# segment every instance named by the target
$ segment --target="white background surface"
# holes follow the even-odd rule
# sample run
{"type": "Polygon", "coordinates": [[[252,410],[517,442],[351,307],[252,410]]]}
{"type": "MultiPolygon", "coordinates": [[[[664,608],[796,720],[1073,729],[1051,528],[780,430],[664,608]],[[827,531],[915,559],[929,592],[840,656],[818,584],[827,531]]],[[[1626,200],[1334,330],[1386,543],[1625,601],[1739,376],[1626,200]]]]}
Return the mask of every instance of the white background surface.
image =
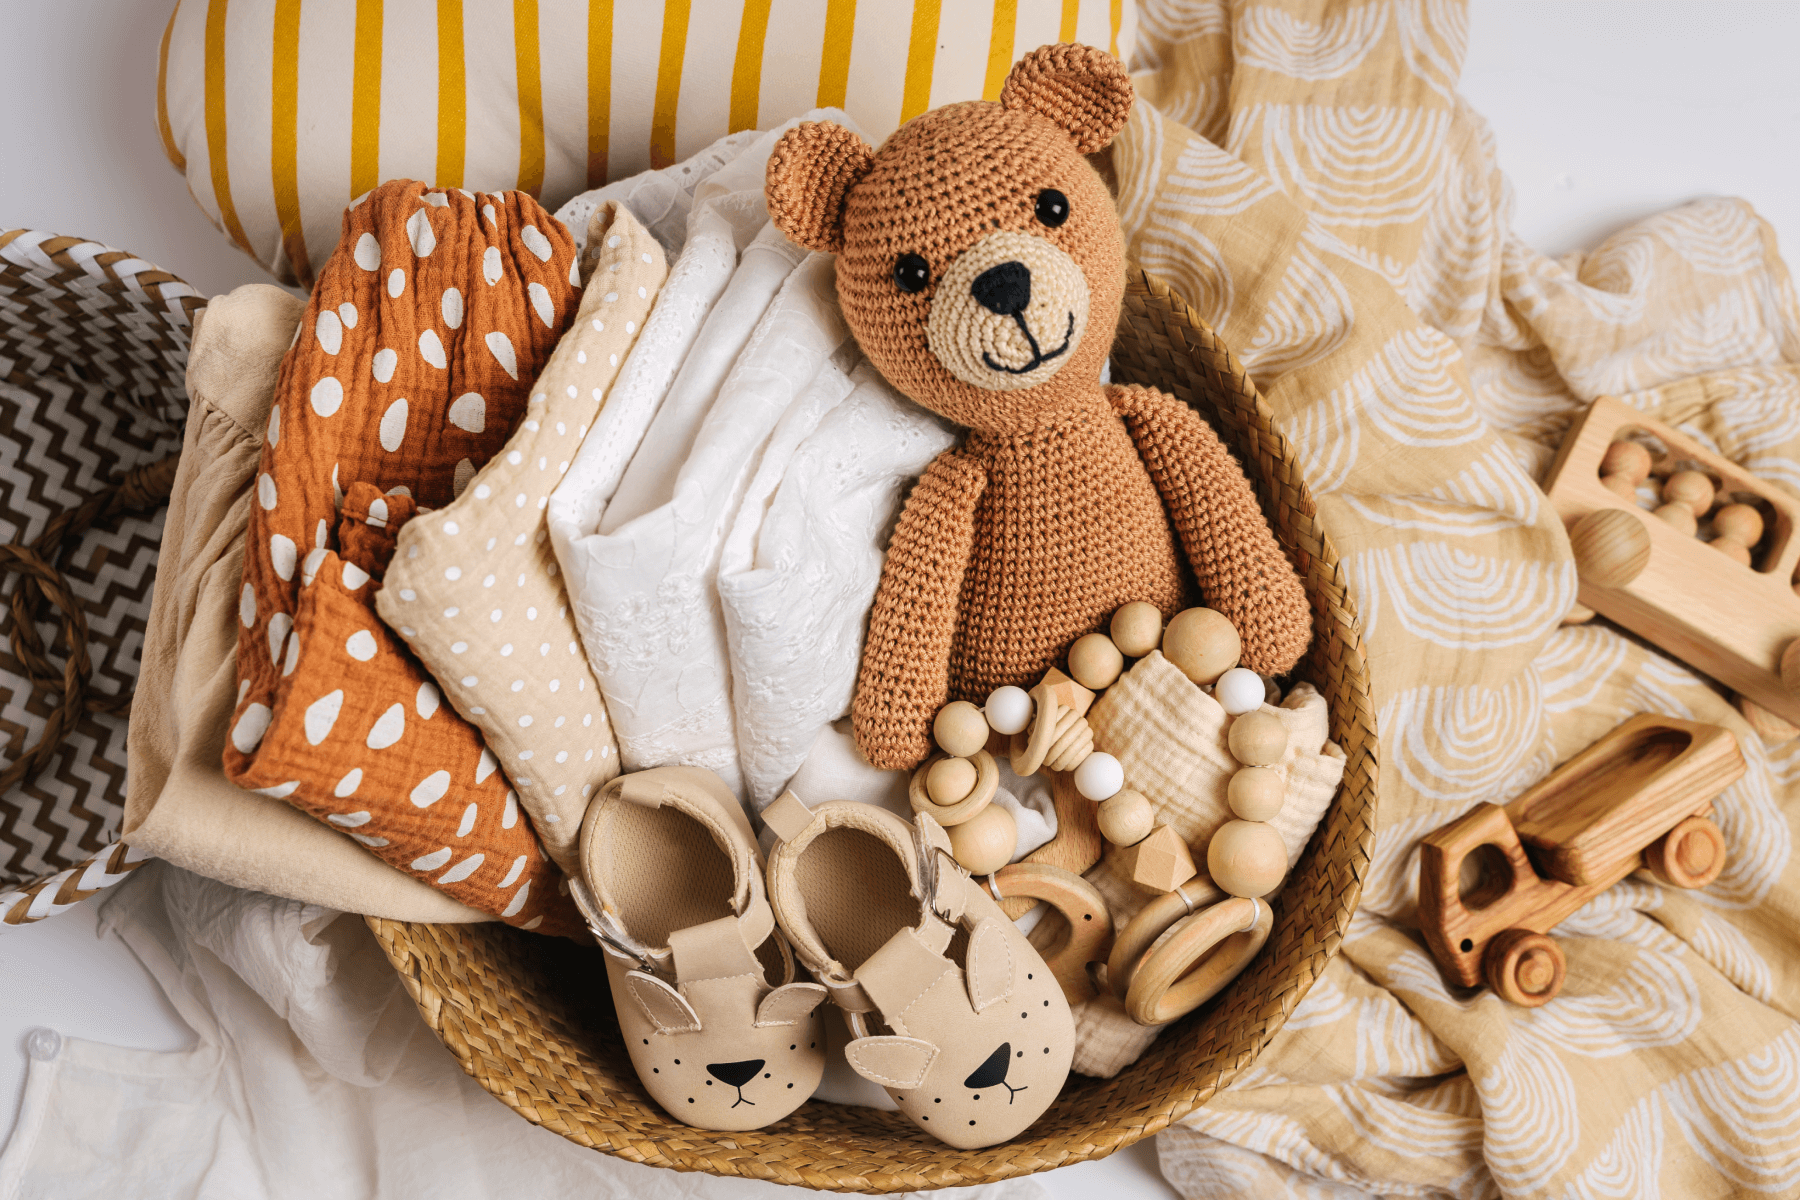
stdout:
{"type": "MultiPolygon", "coordinates": [[[[1462,92],[1493,127],[1501,165],[1517,190],[1514,225],[1533,246],[1552,254],[1589,247],[1627,223],[1706,194],[1744,196],[1771,222],[1790,253],[1800,246],[1800,76],[1792,62],[1800,37],[1800,4],[1732,2],[1684,3],[1475,0],[1462,92]]],[[[156,52],[170,0],[0,0],[10,51],[0,90],[0,228],[33,227],[104,241],[162,265],[209,294],[267,277],[209,225],[162,154],[154,123],[156,52]]],[[[9,1130],[23,1084],[25,1035],[40,1024],[78,1037],[149,1050],[175,1050],[188,1044],[188,1032],[122,944],[97,939],[90,904],[41,924],[0,933],[0,1131],[9,1130]]],[[[1149,1142],[1125,1153],[1041,1177],[1057,1196],[1174,1196],[1158,1174],[1149,1142]]]]}

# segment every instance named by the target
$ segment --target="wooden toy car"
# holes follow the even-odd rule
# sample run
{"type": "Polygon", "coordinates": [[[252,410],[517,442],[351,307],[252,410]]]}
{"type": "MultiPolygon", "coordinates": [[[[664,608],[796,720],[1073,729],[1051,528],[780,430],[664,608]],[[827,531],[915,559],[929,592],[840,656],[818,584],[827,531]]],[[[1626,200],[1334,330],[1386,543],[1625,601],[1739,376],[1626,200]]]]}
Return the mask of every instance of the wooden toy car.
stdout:
{"type": "Polygon", "coordinates": [[[1800,538],[1795,538],[1800,502],[1667,425],[1651,419],[1615,398],[1602,396],[1572,427],[1546,477],[1545,490],[1569,530],[1580,580],[1579,603],[1625,627],[1790,723],[1800,723],[1800,599],[1792,588],[1800,561],[1800,538]],[[1694,462],[1719,480],[1722,494],[1764,502],[1775,515],[1747,567],[1643,509],[1601,483],[1600,464],[1614,440],[1633,430],[1658,438],[1668,450],[1664,462],[1694,462]]]}
{"type": "Polygon", "coordinates": [[[1548,932],[1587,901],[1643,864],[1671,885],[1697,889],[1711,883],[1725,866],[1725,842],[1710,817],[1712,798],[1745,773],[1745,765],[1732,732],[1714,726],[1646,713],[1624,722],[1504,808],[1486,802],[1421,841],[1419,911],[1422,934],[1448,977],[1463,986],[1476,986],[1484,980],[1503,998],[1524,1006],[1540,1006],[1559,992],[1566,972],[1564,954],[1548,932]]]}

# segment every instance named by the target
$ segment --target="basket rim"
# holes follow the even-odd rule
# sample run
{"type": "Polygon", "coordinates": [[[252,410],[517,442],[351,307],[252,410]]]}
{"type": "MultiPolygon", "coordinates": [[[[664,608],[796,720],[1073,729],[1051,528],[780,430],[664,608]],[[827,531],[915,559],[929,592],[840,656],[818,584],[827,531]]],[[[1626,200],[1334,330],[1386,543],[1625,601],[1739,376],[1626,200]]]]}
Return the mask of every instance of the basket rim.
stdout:
{"type": "MultiPolygon", "coordinates": [[[[642,1105],[666,1122],[662,1133],[639,1132],[588,1101],[592,1122],[568,1119],[575,1113],[549,1112],[526,1091],[535,1080],[507,1073],[501,1028],[519,1023],[518,995],[489,995],[468,961],[431,961],[433,949],[452,959],[455,947],[477,936],[526,937],[491,925],[434,926],[365,917],[428,1025],[478,1083],[522,1116],[600,1151],[650,1165],[843,1191],[879,1193],[1000,1181],[1110,1155],[1183,1119],[1250,1067],[1337,952],[1355,913],[1373,849],[1380,754],[1360,620],[1337,549],[1317,522],[1317,508],[1303,478],[1297,453],[1245,369],[1179,292],[1144,268],[1131,265],[1119,329],[1145,312],[1166,311],[1166,327],[1146,335],[1165,356],[1234,398],[1240,413],[1218,413],[1286,550],[1296,559],[1315,607],[1315,641],[1304,676],[1326,673],[1338,685],[1320,688],[1332,703],[1331,735],[1348,757],[1344,779],[1288,882],[1320,870],[1336,889],[1329,917],[1306,928],[1298,960],[1247,1017],[1259,1030],[1223,1064],[1169,1087],[1147,1112],[1141,1102],[1115,1106],[1138,1111],[1100,1113],[1088,1127],[1051,1145],[1032,1136],[1045,1120],[1011,1142],[974,1151],[954,1151],[905,1124],[894,1134],[929,1146],[882,1162],[867,1155],[833,1166],[802,1152],[807,1142],[845,1157],[850,1148],[819,1127],[838,1105],[813,1099],[788,1119],[761,1130],[724,1134],[680,1125],[648,1099],[642,1105]],[[779,1156],[760,1153],[776,1142],[787,1146],[779,1156]]],[[[1196,1030],[1202,1053],[1212,1035],[1202,1017],[1217,1016],[1240,983],[1269,972],[1275,954],[1269,948],[1217,1001],[1173,1026],[1146,1051],[1141,1063],[1164,1047],[1166,1057],[1183,1056],[1196,1030]]],[[[546,1046],[540,1034],[532,1046],[553,1085],[578,1070],[579,1049],[546,1046]]],[[[1110,1100],[1135,1068],[1129,1067],[1110,1080],[1072,1083],[1078,1097],[1094,1092],[1096,1103],[1110,1100]]],[[[868,1122],[895,1126],[899,1114],[856,1108],[868,1122]]],[[[1286,885],[1274,900],[1279,914],[1295,888],[1286,885]]],[[[1115,373],[1122,339],[1114,339],[1115,373]]]]}

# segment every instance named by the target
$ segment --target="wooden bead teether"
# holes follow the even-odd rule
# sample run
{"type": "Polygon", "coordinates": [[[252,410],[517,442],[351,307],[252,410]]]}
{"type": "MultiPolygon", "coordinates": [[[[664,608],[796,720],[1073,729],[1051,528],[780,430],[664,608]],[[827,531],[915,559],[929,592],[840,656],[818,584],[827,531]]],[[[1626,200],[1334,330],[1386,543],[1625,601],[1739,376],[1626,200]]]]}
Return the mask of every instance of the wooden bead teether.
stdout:
{"type": "Polygon", "coordinates": [[[1202,686],[1210,686],[1230,668],[1236,665],[1241,655],[1241,639],[1228,618],[1213,609],[1193,608],[1182,611],[1172,618],[1163,634],[1161,649],[1165,657],[1195,683],[1202,686]]]}
{"type": "Polygon", "coordinates": [[[1135,658],[1147,655],[1160,644],[1163,634],[1162,613],[1153,605],[1142,600],[1123,605],[1115,614],[1110,625],[1111,639],[1122,654],[1135,658]]]}

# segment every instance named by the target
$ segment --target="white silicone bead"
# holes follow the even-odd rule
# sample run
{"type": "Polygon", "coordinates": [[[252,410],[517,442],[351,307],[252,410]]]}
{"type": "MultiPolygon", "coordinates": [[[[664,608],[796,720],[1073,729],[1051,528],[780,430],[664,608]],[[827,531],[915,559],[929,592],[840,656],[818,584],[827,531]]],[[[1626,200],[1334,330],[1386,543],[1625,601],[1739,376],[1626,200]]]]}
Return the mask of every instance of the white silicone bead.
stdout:
{"type": "Polygon", "coordinates": [[[1027,692],[1015,686],[1004,686],[991,693],[987,699],[984,711],[990,726],[999,733],[1010,735],[1023,731],[1031,721],[1033,702],[1027,692]]]}
{"type": "Polygon", "coordinates": [[[1265,686],[1262,677],[1255,672],[1243,667],[1236,667],[1224,673],[1215,684],[1214,695],[1227,714],[1234,716],[1253,711],[1261,707],[1265,697],[1265,686]]]}
{"type": "Polygon", "coordinates": [[[1124,787],[1124,777],[1122,765],[1116,757],[1103,752],[1096,752],[1088,756],[1074,772],[1074,782],[1077,790],[1083,797],[1097,802],[1109,799],[1124,787]]]}

